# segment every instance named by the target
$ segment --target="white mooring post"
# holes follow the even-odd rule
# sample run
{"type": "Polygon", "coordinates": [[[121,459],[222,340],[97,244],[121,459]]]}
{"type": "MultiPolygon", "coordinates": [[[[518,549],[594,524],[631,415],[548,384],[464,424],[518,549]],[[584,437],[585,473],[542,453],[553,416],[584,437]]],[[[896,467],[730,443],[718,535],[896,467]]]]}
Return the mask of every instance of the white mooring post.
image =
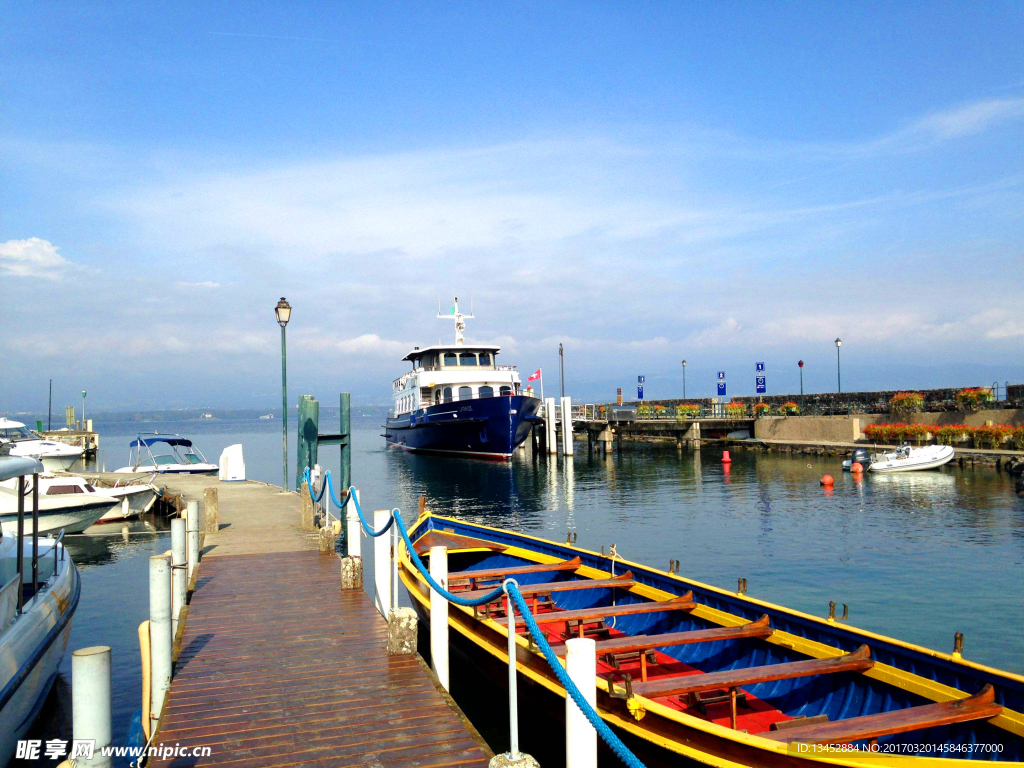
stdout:
{"type": "MultiPolygon", "coordinates": [[[[570,696],[566,695],[566,768],[597,768],[597,735],[596,731],[570,696]]],[[[593,638],[573,638],[566,641],[566,671],[588,702],[596,708],[596,644],[593,638]]]]}
{"type": "Polygon", "coordinates": [[[562,428],[562,449],[563,455],[568,456],[573,455],[572,407],[571,409],[571,398],[566,396],[561,398],[562,428]]]}
{"type": "MultiPolygon", "coordinates": [[[[391,605],[391,546],[388,534],[383,534],[374,538],[374,567],[375,601],[376,607],[386,619],[391,605]]],[[[374,530],[379,530],[386,525],[391,514],[390,510],[375,510],[373,516],[373,524],[374,530]]]]}
{"type": "Polygon", "coordinates": [[[171,522],[172,575],[171,584],[171,604],[172,638],[177,636],[180,611],[184,606],[187,595],[187,557],[186,534],[186,520],[179,518],[173,518],[171,522]]]}
{"type": "Polygon", "coordinates": [[[102,755],[100,750],[111,745],[112,738],[111,717],[111,649],[107,646],[96,646],[75,650],[72,655],[72,684],[73,740],[95,740],[95,748],[92,759],[78,759],[75,765],[92,768],[110,768],[111,757],[102,755]]]}
{"type": "Polygon", "coordinates": [[[161,715],[163,703],[170,686],[172,665],[171,604],[171,558],[165,554],[150,557],[150,582],[149,586],[150,616],[151,692],[151,718],[154,729],[161,715]]]}
{"type": "MultiPolygon", "coordinates": [[[[433,669],[442,686],[450,692],[449,675],[448,601],[435,590],[431,589],[430,598],[430,650],[433,669]]],[[[447,546],[432,546],[430,550],[429,571],[432,578],[444,588],[448,590],[447,546]]]]}
{"type": "Polygon", "coordinates": [[[554,398],[547,398],[545,401],[545,415],[546,443],[549,454],[558,454],[557,437],[555,415],[556,411],[554,398]]]}
{"type": "Polygon", "coordinates": [[[198,501],[187,501],[187,542],[188,584],[192,586],[195,574],[199,561],[199,508],[198,501]]]}
{"type": "Polygon", "coordinates": [[[354,491],[355,499],[349,498],[346,503],[347,536],[348,550],[349,557],[361,557],[361,543],[362,529],[356,507],[356,502],[360,500],[360,493],[358,489],[354,491]]]}

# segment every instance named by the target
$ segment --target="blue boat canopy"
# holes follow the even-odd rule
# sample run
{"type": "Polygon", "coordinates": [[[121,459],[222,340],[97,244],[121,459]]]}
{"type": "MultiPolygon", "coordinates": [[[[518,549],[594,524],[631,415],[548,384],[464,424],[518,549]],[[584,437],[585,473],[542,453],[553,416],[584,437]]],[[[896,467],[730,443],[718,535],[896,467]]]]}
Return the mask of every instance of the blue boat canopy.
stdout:
{"type": "Polygon", "coordinates": [[[192,443],[190,440],[176,436],[171,437],[155,436],[154,437],[140,438],[135,440],[130,443],[130,447],[134,448],[142,445],[148,447],[158,443],[165,443],[174,446],[180,446],[191,447],[192,443]]]}

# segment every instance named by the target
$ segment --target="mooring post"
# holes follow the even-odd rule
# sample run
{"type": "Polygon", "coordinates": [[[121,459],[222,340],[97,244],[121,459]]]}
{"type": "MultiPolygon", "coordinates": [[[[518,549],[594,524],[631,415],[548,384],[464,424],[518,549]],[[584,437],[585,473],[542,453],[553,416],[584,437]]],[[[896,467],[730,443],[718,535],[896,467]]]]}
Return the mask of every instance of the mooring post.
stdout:
{"type": "Polygon", "coordinates": [[[159,721],[165,698],[170,686],[172,664],[171,603],[171,558],[165,554],[150,557],[150,573],[149,596],[150,606],[151,702],[150,707],[151,733],[159,721]]]}
{"type": "Polygon", "coordinates": [[[172,576],[171,601],[172,638],[177,637],[181,609],[185,604],[187,593],[187,566],[186,521],[181,518],[173,518],[171,523],[172,576]]]}
{"type": "Polygon", "coordinates": [[[350,393],[342,392],[340,396],[339,423],[339,433],[345,437],[340,444],[340,475],[337,486],[338,490],[347,489],[351,486],[351,429],[350,406],[350,393]]]}
{"type": "Polygon", "coordinates": [[[311,471],[317,463],[319,439],[319,428],[318,424],[319,410],[318,401],[311,395],[301,395],[299,399],[298,412],[299,421],[298,438],[298,455],[295,487],[297,488],[301,485],[304,473],[307,468],[311,471]]]}
{"type": "Polygon", "coordinates": [[[354,492],[354,499],[349,498],[346,503],[346,510],[347,532],[346,540],[348,545],[348,556],[361,557],[361,525],[356,507],[356,502],[360,501],[360,493],[357,488],[354,492]]]}
{"type": "Polygon", "coordinates": [[[496,755],[489,760],[489,768],[539,768],[539,763],[530,755],[519,751],[516,645],[515,614],[512,598],[506,594],[506,606],[508,641],[507,645],[509,661],[508,677],[509,697],[509,728],[510,748],[509,752],[496,755]]]}
{"type": "Polygon", "coordinates": [[[557,454],[558,450],[556,430],[556,419],[555,398],[547,398],[545,401],[545,416],[546,438],[547,449],[549,454],[557,454]]]}
{"type": "MultiPolygon", "coordinates": [[[[388,535],[384,534],[374,538],[374,565],[375,603],[377,608],[386,619],[391,605],[390,587],[391,583],[391,547],[388,535]]],[[[379,530],[387,524],[391,514],[390,510],[375,510],[373,517],[373,525],[375,530],[379,530]]]]}
{"type": "MultiPolygon", "coordinates": [[[[566,768],[597,768],[597,735],[596,731],[570,696],[566,695],[566,768]]],[[[566,641],[566,671],[591,706],[596,708],[596,641],[591,638],[573,638],[566,641]]]]}
{"type": "Polygon", "coordinates": [[[562,447],[563,455],[569,456],[573,454],[573,432],[572,421],[571,398],[567,396],[561,397],[562,429],[562,447]]]}
{"type": "MultiPolygon", "coordinates": [[[[449,673],[448,603],[444,596],[431,588],[430,597],[430,648],[432,667],[440,683],[446,690],[450,690],[449,673]]],[[[432,578],[445,589],[448,589],[447,546],[432,546],[430,550],[429,571],[432,578]]]]}
{"type": "Polygon", "coordinates": [[[219,500],[218,489],[214,487],[204,489],[204,530],[206,534],[215,533],[219,532],[219,500]]]}
{"type": "Polygon", "coordinates": [[[194,588],[196,573],[200,555],[199,538],[199,522],[198,501],[187,501],[187,540],[188,588],[194,588]]]}
{"type": "Polygon", "coordinates": [[[110,768],[112,757],[102,755],[103,749],[110,746],[112,739],[111,716],[111,649],[107,646],[96,646],[75,650],[72,655],[72,712],[74,740],[90,740],[95,742],[93,756],[89,759],[76,759],[76,766],[87,766],[91,768],[110,768]]]}

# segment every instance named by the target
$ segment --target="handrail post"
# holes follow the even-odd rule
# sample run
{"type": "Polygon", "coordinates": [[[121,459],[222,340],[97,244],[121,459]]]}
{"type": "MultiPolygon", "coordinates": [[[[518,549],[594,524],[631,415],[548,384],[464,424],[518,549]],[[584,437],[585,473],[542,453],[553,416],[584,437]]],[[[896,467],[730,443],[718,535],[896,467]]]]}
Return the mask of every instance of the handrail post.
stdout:
{"type": "Polygon", "coordinates": [[[16,542],[17,556],[17,568],[19,584],[17,595],[17,615],[22,615],[24,603],[24,511],[25,479],[23,475],[18,477],[17,488],[17,538],[16,542]]]}
{"type": "MultiPolygon", "coordinates": [[[[448,603],[445,597],[432,588],[430,594],[430,648],[431,660],[434,672],[444,689],[450,691],[448,620],[448,603]]],[[[448,589],[447,546],[432,546],[430,550],[429,571],[432,578],[444,589],[448,589]]]]}
{"type": "Polygon", "coordinates": [[[38,547],[39,527],[39,476],[36,472],[33,476],[32,507],[33,533],[32,538],[32,591],[34,597],[38,588],[39,580],[39,567],[38,563],[39,557],[38,547]]]}
{"type": "MultiPolygon", "coordinates": [[[[385,534],[374,538],[374,567],[375,603],[378,610],[386,619],[388,614],[391,603],[390,587],[391,583],[390,562],[390,553],[391,545],[389,539],[385,534]]],[[[391,514],[390,510],[375,510],[373,516],[373,524],[374,530],[379,530],[387,524],[391,514]]]]}
{"type": "Polygon", "coordinates": [[[362,533],[361,526],[358,514],[356,510],[356,503],[360,498],[360,493],[357,488],[351,492],[346,504],[347,540],[348,551],[347,555],[351,557],[361,557],[361,541],[362,533]]]}
{"type": "Polygon", "coordinates": [[[391,555],[391,576],[392,580],[391,587],[391,610],[397,611],[399,607],[399,577],[398,573],[399,549],[400,540],[397,522],[391,526],[392,540],[391,555]]]}
{"type": "MultiPolygon", "coordinates": [[[[571,697],[566,695],[566,768],[597,768],[597,732],[571,697]]],[[[566,672],[579,689],[590,706],[596,709],[596,641],[591,638],[573,638],[566,641],[566,672]]]]}
{"type": "Polygon", "coordinates": [[[517,684],[516,637],[515,612],[513,600],[506,588],[506,611],[507,619],[509,668],[508,672],[509,682],[509,713],[510,735],[510,755],[513,760],[518,760],[520,756],[519,749],[518,718],[517,684]]]}
{"type": "Polygon", "coordinates": [[[198,501],[187,501],[187,564],[188,586],[193,586],[199,559],[199,526],[198,501]]]}

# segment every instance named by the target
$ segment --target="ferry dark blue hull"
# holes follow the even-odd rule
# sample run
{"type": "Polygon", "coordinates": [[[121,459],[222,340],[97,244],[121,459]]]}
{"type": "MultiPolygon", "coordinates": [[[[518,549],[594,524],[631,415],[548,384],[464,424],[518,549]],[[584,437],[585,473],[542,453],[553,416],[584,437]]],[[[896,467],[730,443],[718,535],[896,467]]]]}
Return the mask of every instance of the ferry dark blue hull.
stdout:
{"type": "Polygon", "coordinates": [[[385,435],[389,444],[416,452],[433,452],[471,455],[486,458],[507,458],[528,437],[541,402],[538,398],[517,395],[484,398],[443,403],[387,420],[385,435]]]}

